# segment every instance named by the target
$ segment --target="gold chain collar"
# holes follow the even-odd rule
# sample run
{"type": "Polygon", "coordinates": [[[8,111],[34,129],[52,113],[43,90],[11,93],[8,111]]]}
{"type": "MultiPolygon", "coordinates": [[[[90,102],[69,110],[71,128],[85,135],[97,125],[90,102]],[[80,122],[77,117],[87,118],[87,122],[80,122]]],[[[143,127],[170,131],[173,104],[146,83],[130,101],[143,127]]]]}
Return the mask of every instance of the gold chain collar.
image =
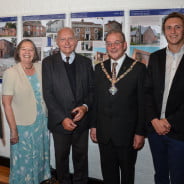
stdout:
{"type": "Polygon", "coordinates": [[[115,80],[112,80],[112,79],[104,66],[104,64],[105,63],[101,62],[101,67],[107,78],[111,83],[115,84],[116,83],[127,75],[133,68],[137,62],[138,61],[134,61],[128,69],[121,75],[115,80]]]}

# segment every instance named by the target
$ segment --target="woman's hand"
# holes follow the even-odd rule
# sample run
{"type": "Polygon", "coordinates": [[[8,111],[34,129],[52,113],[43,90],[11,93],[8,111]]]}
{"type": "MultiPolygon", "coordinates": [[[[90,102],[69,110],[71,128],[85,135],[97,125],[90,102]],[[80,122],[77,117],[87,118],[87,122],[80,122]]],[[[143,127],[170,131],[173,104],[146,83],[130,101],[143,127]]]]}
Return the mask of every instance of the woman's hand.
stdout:
{"type": "Polygon", "coordinates": [[[15,144],[18,143],[19,140],[17,127],[16,124],[14,113],[12,108],[12,104],[13,96],[11,95],[3,95],[2,97],[2,101],[4,108],[5,113],[7,121],[9,125],[10,131],[10,142],[11,144],[15,144]]]}
{"type": "Polygon", "coordinates": [[[10,142],[12,145],[18,143],[19,142],[19,138],[17,129],[11,129],[10,132],[10,142]]]}

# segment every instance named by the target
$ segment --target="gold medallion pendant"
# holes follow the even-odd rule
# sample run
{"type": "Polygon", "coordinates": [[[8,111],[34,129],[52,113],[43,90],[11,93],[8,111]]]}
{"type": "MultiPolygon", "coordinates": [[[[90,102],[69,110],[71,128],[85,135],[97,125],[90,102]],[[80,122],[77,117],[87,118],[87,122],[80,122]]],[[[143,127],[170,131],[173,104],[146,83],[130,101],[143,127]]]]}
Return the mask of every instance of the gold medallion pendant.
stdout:
{"type": "Polygon", "coordinates": [[[116,86],[114,85],[113,85],[109,88],[109,92],[113,95],[115,95],[116,94],[118,90],[116,86]]]}
{"type": "Polygon", "coordinates": [[[134,61],[128,69],[121,75],[117,78],[116,79],[112,79],[104,66],[104,64],[105,63],[101,62],[101,66],[102,70],[106,76],[106,77],[111,83],[111,87],[109,88],[109,92],[112,93],[110,94],[114,96],[118,91],[117,87],[115,86],[115,82],[116,83],[125,77],[133,68],[137,62],[138,61],[134,61]]]}

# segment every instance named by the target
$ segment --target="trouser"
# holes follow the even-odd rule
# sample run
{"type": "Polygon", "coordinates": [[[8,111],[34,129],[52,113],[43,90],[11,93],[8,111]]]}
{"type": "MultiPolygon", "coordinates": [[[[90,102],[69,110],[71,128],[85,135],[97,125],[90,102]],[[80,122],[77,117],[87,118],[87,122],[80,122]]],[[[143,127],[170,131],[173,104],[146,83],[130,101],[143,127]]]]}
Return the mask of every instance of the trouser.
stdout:
{"type": "Polygon", "coordinates": [[[73,184],[87,184],[88,176],[88,130],[85,131],[79,134],[63,134],[53,133],[54,143],[55,149],[56,165],[57,177],[60,183],[65,184],[71,184],[71,180],[69,170],[69,159],[70,149],[72,146],[72,157],[74,170],[73,179],[73,184]]]}
{"type": "Polygon", "coordinates": [[[101,159],[101,163],[102,173],[104,181],[104,184],[134,184],[135,166],[135,164],[137,156],[137,151],[133,149],[133,147],[132,146],[128,147],[120,146],[122,147],[115,146],[111,141],[107,144],[99,144],[100,154],[101,159]],[[121,179],[120,178],[121,175],[121,179]]]}
{"type": "Polygon", "coordinates": [[[153,159],[153,162],[155,170],[155,183],[158,184],[184,184],[184,158],[183,160],[184,154],[184,141],[174,140],[176,139],[171,138],[166,135],[159,135],[156,133],[152,133],[148,135],[148,137],[149,143],[153,159]]]}

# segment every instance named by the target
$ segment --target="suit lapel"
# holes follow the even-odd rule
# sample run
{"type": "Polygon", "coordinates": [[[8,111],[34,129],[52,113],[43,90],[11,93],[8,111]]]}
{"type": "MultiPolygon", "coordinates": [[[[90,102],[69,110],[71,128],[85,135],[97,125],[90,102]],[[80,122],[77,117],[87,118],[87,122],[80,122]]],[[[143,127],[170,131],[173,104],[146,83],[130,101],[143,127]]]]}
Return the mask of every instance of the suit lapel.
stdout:
{"type": "Polygon", "coordinates": [[[118,77],[124,73],[131,65],[132,64],[132,60],[128,59],[130,58],[126,56],[126,57],[121,66],[118,74],[118,77]]]}
{"type": "Polygon", "coordinates": [[[104,66],[110,76],[112,77],[111,68],[111,63],[110,59],[104,62],[104,66]]]}
{"type": "Polygon", "coordinates": [[[158,66],[158,71],[156,71],[160,77],[160,81],[157,82],[159,82],[162,89],[163,90],[164,90],[165,84],[165,78],[166,64],[166,49],[167,48],[163,49],[159,56],[158,60],[159,62],[158,61],[159,68],[158,66]]]}
{"type": "Polygon", "coordinates": [[[177,85],[178,78],[179,79],[181,79],[181,73],[183,77],[184,67],[184,54],[177,69],[174,77],[172,82],[171,89],[175,87],[175,85],[177,85]]]}
{"type": "Polygon", "coordinates": [[[84,71],[88,68],[84,67],[87,66],[83,64],[83,61],[81,61],[79,55],[77,54],[75,54],[75,58],[74,62],[75,60],[76,78],[76,100],[79,99],[81,99],[81,95],[83,95],[83,90],[84,84],[83,84],[85,80],[89,80],[84,76],[87,76],[83,74],[85,73],[84,71]]]}
{"type": "Polygon", "coordinates": [[[76,53],[74,61],[75,63],[76,77],[75,75],[76,81],[76,99],[79,99],[79,97],[81,94],[82,79],[81,79],[84,67],[83,69],[83,67],[80,61],[79,60],[78,56],[76,53]]]}

